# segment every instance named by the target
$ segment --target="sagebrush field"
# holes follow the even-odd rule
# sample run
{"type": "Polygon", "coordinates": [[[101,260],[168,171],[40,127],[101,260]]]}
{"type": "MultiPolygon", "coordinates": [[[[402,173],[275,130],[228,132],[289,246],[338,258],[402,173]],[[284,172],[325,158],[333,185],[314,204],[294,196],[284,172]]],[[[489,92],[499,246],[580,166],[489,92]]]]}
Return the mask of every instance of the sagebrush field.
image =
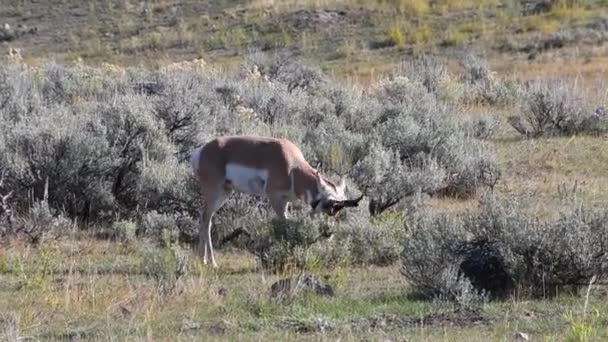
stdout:
{"type": "Polygon", "coordinates": [[[21,1],[0,6],[0,52],[6,55],[0,63],[0,336],[6,340],[226,340],[521,341],[532,340],[596,341],[608,339],[608,59],[608,4],[604,1],[426,0],[370,1],[344,0],[301,1],[154,1],[138,4],[128,1],[53,1],[50,9],[42,2],[21,1]],[[295,202],[288,222],[277,220],[266,199],[234,193],[214,217],[213,238],[219,269],[209,268],[196,253],[200,200],[188,159],[192,150],[221,134],[251,134],[288,138],[301,148],[309,163],[334,180],[345,177],[350,196],[365,195],[358,208],[346,208],[335,218],[307,216],[308,206],[295,202]]]}

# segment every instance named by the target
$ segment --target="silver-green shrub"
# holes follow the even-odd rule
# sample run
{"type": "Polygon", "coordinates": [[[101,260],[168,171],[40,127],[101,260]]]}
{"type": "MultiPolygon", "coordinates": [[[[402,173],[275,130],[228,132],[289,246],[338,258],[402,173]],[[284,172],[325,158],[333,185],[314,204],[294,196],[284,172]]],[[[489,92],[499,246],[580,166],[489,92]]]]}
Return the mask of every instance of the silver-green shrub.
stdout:
{"type": "Polygon", "coordinates": [[[507,80],[502,80],[495,77],[486,61],[472,54],[466,54],[461,63],[463,67],[462,81],[464,85],[463,101],[467,102],[491,105],[502,106],[510,105],[516,103],[518,93],[518,89],[515,82],[507,80]]]}
{"type": "Polygon", "coordinates": [[[488,196],[482,200],[480,212],[467,214],[460,217],[451,217],[420,212],[408,221],[408,233],[402,254],[402,272],[408,281],[420,292],[431,297],[446,293],[445,282],[440,275],[455,266],[459,273],[469,279],[474,287],[495,297],[505,297],[517,292],[521,296],[551,296],[564,289],[585,286],[593,275],[603,277],[608,275],[608,256],[605,251],[608,247],[608,214],[605,210],[591,209],[576,204],[558,220],[553,222],[545,222],[523,215],[514,204],[488,196]]]}
{"type": "Polygon", "coordinates": [[[608,118],[605,114],[605,110],[601,105],[593,106],[591,101],[587,99],[581,89],[561,80],[545,81],[532,82],[523,86],[519,114],[509,117],[509,122],[513,128],[523,135],[531,137],[574,134],[579,133],[596,134],[608,131],[608,118]]]}
{"type": "Polygon", "coordinates": [[[487,140],[492,138],[496,133],[499,127],[499,123],[495,115],[487,115],[481,115],[469,118],[463,121],[463,128],[468,136],[473,137],[478,139],[487,140]]]}
{"type": "Polygon", "coordinates": [[[119,78],[93,68],[50,64],[37,73],[15,67],[3,67],[0,71],[0,90],[7,95],[5,105],[0,108],[0,118],[3,168],[18,204],[25,205],[30,194],[37,198],[42,198],[45,185],[48,181],[48,202],[54,208],[62,208],[72,215],[88,219],[111,218],[118,212],[130,214],[143,203],[144,207],[163,206],[170,200],[181,203],[180,209],[191,209],[191,195],[179,190],[185,188],[187,177],[182,168],[169,169],[162,177],[167,177],[166,182],[153,177],[162,172],[153,172],[175,159],[178,151],[163,123],[154,114],[154,103],[127,86],[130,75],[119,78]],[[170,187],[173,198],[144,200],[143,196],[166,192],[170,187]],[[169,180],[174,183],[167,187],[169,180]]]}
{"type": "Polygon", "coordinates": [[[383,82],[374,90],[373,95],[381,105],[367,136],[367,154],[356,163],[351,174],[362,189],[367,189],[366,194],[372,198],[370,210],[374,213],[379,213],[397,203],[403,198],[411,195],[416,191],[428,193],[441,193],[459,197],[472,196],[482,185],[493,185],[500,174],[497,169],[493,154],[484,143],[469,134],[460,119],[456,108],[440,101],[418,81],[398,75],[383,82]]]}
{"type": "Polygon", "coordinates": [[[353,265],[372,265],[385,266],[390,265],[399,260],[406,234],[406,229],[402,215],[394,213],[385,213],[372,218],[362,207],[349,212],[345,219],[335,226],[331,228],[332,238],[328,240],[323,240],[311,247],[310,254],[320,262],[326,265],[347,263],[353,265]]]}
{"type": "MultiPolygon", "coordinates": [[[[187,162],[189,152],[215,135],[228,134],[249,134],[287,137],[298,145],[312,165],[333,179],[345,176],[358,196],[360,188],[369,198],[367,209],[376,215],[411,195],[422,192],[460,196],[473,194],[485,183],[488,174],[497,175],[493,155],[477,137],[464,129],[457,108],[435,93],[445,79],[445,68],[429,60],[426,68],[409,78],[397,73],[368,89],[338,84],[330,80],[316,68],[304,65],[291,56],[281,55],[274,58],[253,58],[247,62],[243,73],[231,74],[214,71],[152,71],[136,68],[126,69],[124,74],[78,65],[48,64],[38,72],[12,65],[0,65],[0,94],[5,95],[0,105],[0,168],[7,173],[7,185],[14,190],[16,203],[25,207],[29,197],[42,198],[47,180],[49,204],[85,221],[114,220],[117,216],[141,223],[146,214],[174,216],[185,222],[178,238],[196,239],[199,201],[197,186],[187,162]]],[[[395,249],[387,238],[395,229],[388,223],[362,218],[357,222],[340,224],[335,234],[351,241],[353,248],[349,253],[361,262],[384,263],[394,259],[395,249]],[[373,240],[379,245],[363,252],[363,244],[373,240]],[[377,232],[386,230],[387,234],[376,233],[370,227],[380,226],[377,232]]],[[[238,227],[250,230],[265,223],[273,214],[266,202],[252,196],[233,194],[214,217],[214,241],[220,241],[238,227]]]]}

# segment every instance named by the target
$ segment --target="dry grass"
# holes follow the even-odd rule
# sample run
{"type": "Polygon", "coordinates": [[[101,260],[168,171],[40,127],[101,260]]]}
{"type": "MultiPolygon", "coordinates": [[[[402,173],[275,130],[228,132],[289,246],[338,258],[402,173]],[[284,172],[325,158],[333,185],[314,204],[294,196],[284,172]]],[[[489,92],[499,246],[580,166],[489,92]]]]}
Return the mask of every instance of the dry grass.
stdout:
{"type": "Polygon", "coordinates": [[[521,140],[517,138],[507,139],[496,142],[495,146],[499,157],[501,170],[504,170],[504,178],[498,188],[501,192],[513,195],[527,203],[530,213],[539,215],[543,217],[554,217],[559,214],[566,203],[572,199],[563,195],[573,189],[579,198],[597,205],[608,205],[608,172],[603,165],[603,160],[608,160],[608,139],[602,138],[578,136],[529,140],[521,140]]]}
{"type": "MultiPolygon", "coordinates": [[[[193,339],[218,340],[227,338],[240,340],[279,339],[312,340],[342,338],[349,341],[406,336],[413,339],[438,340],[472,340],[503,339],[519,329],[533,332],[535,336],[558,337],[567,326],[565,317],[555,313],[579,312],[583,300],[565,297],[559,304],[552,302],[508,302],[489,305],[483,310],[495,323],[484,329],[477,327],[395,326],[389,325],[359,330],[358,325],[384,315],[415,319],[434,312],[450,311],[446,307],[408,297],[408,288],[395,266],[346,269],[338,267],[330,270],[316,270],[319,275],[326,275],[338,294],[335,298],[305,296],[290,305],[275,304],[268,299],[270,285],[280,277],[254,270],[253,258],[249,255],[227,251],[219,251],[219,270],[210,270],[188,253],[187,272],[171,293],[160,291],[158,281],[141,272],[148,248],[142,241],[126,244],[95,240],[82,234],[79,239],[69,238],[52,243],[48,240],[42,249],[33,249],[24,245],[15,244],[0,251],[0,308],[18,318],[17,330],[20,336],[30,336],[36,339],[59,340],[80,337],[88,340],[109,339],[193,339]],[[326,319],[332,329],[323,333],[296,333],[295,327],[318,320],[326,319]]],[[[591,293],[590,312],[604,308],[598,293],[591,293]]],[[[591,326],[598,333],[602,333],[597,324],[607,317],[600,316],[591,326]]]]}
{"type": "Polygon", "coordinates": [[[496,60],[491,63],[493,69],[502,77],[523,80],[528,80],[553,78],[559,75],[559,77],[574,80],[581,83],[590,85],[598,81],[605,80],[608,75],[608,57],[602,56],[605,52],[605,48],[600,48],[597,50],[589,51],[593,55],[587,56],[583,53],[569,57],[550,56],[542,57],[537,60],[532,61],[513,59],[506,57],[496,60]]]}

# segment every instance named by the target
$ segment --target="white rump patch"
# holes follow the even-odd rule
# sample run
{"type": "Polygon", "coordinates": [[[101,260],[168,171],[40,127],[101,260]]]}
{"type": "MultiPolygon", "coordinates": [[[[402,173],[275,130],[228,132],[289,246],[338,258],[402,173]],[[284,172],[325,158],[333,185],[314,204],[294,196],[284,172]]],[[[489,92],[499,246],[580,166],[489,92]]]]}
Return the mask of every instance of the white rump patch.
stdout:
{"type": "Polygon", "coordinates": [[[232,187],[239,191],[255,195],[264,195],[266,190],[268,175],[268,170],[264,169],[257,169],[233,163],[228,163],[226,166],[226,179],[232,183],[232,187]]]}
{"type": "Polygon", "coordinates": [[[195,174],[197,174],[199,169],[201,153],[201,151],[203,147],[202,146],[193,150],[190,157],[190,162],[193,170],[195,174]]]}

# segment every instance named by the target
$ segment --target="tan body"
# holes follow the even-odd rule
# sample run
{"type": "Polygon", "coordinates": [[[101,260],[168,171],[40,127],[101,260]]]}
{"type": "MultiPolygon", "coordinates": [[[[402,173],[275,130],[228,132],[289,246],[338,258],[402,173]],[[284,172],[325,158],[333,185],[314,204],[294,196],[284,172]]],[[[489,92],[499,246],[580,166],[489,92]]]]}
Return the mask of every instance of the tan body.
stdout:
{"type": "Polygon", "coordinates": [[[314,212],[320,209],[332,216],[346,205],[340,203],[350,202],[344,196],[345,184],[336,185],[323,177],[306,161],[300,149],[289,140],[254,136],[223,136],[218,137],[192,152],[191,159],[193,170],[199,182],[202,202],[207,205],[202,211],[199,235],[199,250],[203,255],[204,262],[207,263],[207,254],[210,254],[211,262],[216,268],[211,238],[211,220],[213,215],[222,205],[233,190],[269,198],[273,209],[280,218],[286,219],[288,203],[298,199],[310,204],[314,212]]]}

